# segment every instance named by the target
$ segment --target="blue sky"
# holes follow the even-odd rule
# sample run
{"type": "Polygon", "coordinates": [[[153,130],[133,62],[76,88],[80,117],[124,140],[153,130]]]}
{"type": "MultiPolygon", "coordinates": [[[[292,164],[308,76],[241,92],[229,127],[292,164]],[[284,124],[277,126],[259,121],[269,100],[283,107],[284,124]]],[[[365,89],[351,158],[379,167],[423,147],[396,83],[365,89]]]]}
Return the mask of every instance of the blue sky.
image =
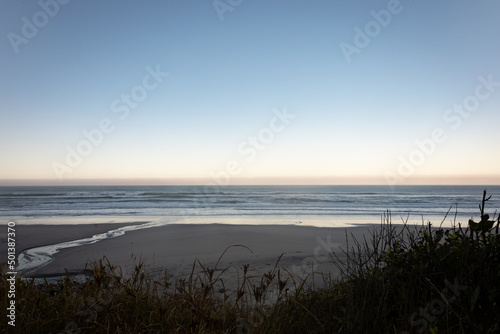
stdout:
{"type": "Polygon", "coordinates": [[[500,89],[500,3],[493,1],[266,1],[262,0],[90,1],[43,0],[0,3],[0,142],[0,184],[144,183],[257,184],[276,183],[376,183],[381,184],[500,183],[499,159],[500,89]],[[346,56],[344,44],[357,51],[346,56]]]}

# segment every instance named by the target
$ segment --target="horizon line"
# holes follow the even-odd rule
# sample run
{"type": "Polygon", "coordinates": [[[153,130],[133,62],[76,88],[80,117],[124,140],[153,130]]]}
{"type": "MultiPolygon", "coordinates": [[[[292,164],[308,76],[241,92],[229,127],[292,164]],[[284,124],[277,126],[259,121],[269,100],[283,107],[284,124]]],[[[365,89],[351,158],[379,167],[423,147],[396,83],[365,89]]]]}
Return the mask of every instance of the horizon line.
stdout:
{"type": "Polygon", "coordinates": [[[210,186],[253,185],[257,186],[274,185],[379,185],[395,186],[406,185],[500,185],[500,175],[420,175],[402,178],[403,182],[391,184],[384,176],[327,176],[305,177],[241,177],[223,180],[217,180],[210,178],[203,178],[199,177],[189,178],[97,178],[75,179],[66,179],[60,181],[56,179],[0,179],[0,187],[7,186],[92,186],[117,186],[121,185],[126,186],[152,186],[156,185],[187,186],[210,186]]]}

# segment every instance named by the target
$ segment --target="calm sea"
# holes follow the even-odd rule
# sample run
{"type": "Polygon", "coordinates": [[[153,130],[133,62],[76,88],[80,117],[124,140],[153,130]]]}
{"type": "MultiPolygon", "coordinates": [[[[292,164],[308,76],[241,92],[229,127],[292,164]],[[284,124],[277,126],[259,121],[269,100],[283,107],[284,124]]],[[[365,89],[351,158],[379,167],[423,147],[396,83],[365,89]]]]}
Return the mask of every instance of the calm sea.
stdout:
{"type": "Polygon", "coordinates": [[[483,190],[487,189],[492,198],[487,207],[492,215],[500,206],[500,186],[398,186],[394,187],[382,186],[232,186],[208,188],[201,186],[51,186],[49,187],[0,187],[0,215],[3,221],[15,218],[30,218],[31,223],[44,222],[50,217],[64,217],[66,222],[73,217],[80,223],[96,223],[90,219],[86,222],[85,217],[129,217],[131,221],[144,217],[219,217],[222,222],[230,222],[237,217],[267,217],[271,219],[281,217],[294,217],[291,221],[300,223],[301,217],[308,217],[310,221],[333,220],[361,221],[365,223],[379,223],[381,215],[389,209],[393,216],[409,216],[415,219],[442,219],[451,207],[448,221],[456,215],[462,220],[479,216],[478,206],[482,198],[483,190]]]}
{"type": "MultiPolygon", "coordinates": [[[[222,188],[207,188],[200,186],[70,186],[64,187],[0,187],[0,224],[13,220],[17,223],[40,224],[91,224],[111,222],[138,222],[142,223],[112,228],[107,232],[76,240],[72,240],[52,245],[47,245],[24,250],[18,257],[17,271],[29,274],[53,261],[56,253],[63,249],[84,246],[119,236],[132,231],[176,223],[277,224],[296,224],[331,227],[336,227],[360,224],[378,224],[384,212],[391,211],[394,223],[409,217],[408,222],[415,223],[431,221],[435,224],[439,224],[451,208],[450,214],[445,221],[446,226],[452,223],[457,213],[457,222],[465,223],[471,217],[479,218],[478,205],[481,201],[484,187],[476,186],[402,186],[391,188],[384,186],[229,186],[222,188]]],[[[492,198],[487,207],[490,215],[500,208],[500,186],[486,187],[492,198]]]]}

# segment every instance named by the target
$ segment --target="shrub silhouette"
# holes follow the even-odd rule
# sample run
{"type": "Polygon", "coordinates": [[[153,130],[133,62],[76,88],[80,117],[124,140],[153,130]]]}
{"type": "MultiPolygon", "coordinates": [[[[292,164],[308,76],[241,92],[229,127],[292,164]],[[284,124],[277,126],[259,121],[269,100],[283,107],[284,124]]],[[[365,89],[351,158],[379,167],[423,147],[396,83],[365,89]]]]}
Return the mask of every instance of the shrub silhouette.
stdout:
{"type": "MultiPolygon", "coordinates": [[[[472,218],[464,228],[460,223],[450,228],[434,227],[430,224],[418,227],[405,224],[392,224],[390,212],[384,215],[380,226],[370,231],[370,237],[359,240],[346,236],[348,247],[330,255],[340,272],[340,277],[321,289],[313,289],[307,286],[306,281],[295,277],[286,268],[278,268],[278,261],[266,274],[249,276],[249,264],[242,265],[243,277],[239,277],[236,291],[228,291],[221,275],[226,269],[218,268],[218,262],[212,268],[195,261],[191,275],[186,279],[170,280],[165,271],[163,279],[151,279],[143,263],[139,263],[131,275],[127,276],[105,258],[90,264],[87,279],[82,282],[68,275],[57,282],[36,283],[34,280],[16,277],[16,304],[17,310],[16,333],[107,333],[111,332],[130,333],[422,333],[500,333],[500,254],[499,217],[485,213],[485,206],[489,199],[485,190],[480,207],[480,220],[476,223],[472,218]],[[267,297],[273,291],[279,295],[270,304],[267,297]],[[195,267],[201,268],[202,274],[195,273],[195,267]]],[[[5,311],[8,306],[8,275],[4,265],[0,277],[0,308],[5,311]]]]}

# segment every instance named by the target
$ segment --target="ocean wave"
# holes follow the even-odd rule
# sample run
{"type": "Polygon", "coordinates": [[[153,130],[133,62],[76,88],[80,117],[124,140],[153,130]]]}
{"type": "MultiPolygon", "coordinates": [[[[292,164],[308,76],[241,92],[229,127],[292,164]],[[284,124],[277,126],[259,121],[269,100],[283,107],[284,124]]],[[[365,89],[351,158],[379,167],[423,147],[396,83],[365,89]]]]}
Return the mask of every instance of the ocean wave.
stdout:
{"type": "Polygon", "coordinates": [[[294,197],[292,198],[276,198],[272,200],[275,203],[287,204],[318,203],[351,203],[355,202],[355,200],[347,199],[334,199],[316,198],[298,197],[294,197]]]}
{"type": "Polygon", "coordinates": [[[221,204],[236,204],[245,203],[244,201],[236,200],[220,200],[216,201],[216,203],[221,204]]]}
{"type": "Polygon", "coordinates": [[[28,193],[14,193],[0,194],[0,198],[17,197],[50,197],[59,196],[62,194],[58,193],[32,193],[26,192],[28,193]]]}
{"type": "MultiPolygon", "coordinates": [[[[297,186],[231,186],[214,189],[210,193],[202,186],[137,186],[107,187],[76,186],[67,187],[0,188],[0,216],[49,216],[122,215],[177,215],[190,214],[201,215],[206,214],[223,215],[246,210],[268,214],[280,214],[285,210],[299,214],[304,212],[321,214],[326,211],[340,214],[362,212],[366,209],[373,211],[398,210],[408,209],[413,212],[446,211],[457,204],[460,210],[476,210],[484,187],[463,187],[459,186],[449,187],[434,186],[418,187],[397,187],[393,192],[386,187],[366,186],[303,187],[297,186]]],[[[492,186],[487,189],[494,196],[488,204],[492,207],[499,207],[500,187],[492,186]]]]}

